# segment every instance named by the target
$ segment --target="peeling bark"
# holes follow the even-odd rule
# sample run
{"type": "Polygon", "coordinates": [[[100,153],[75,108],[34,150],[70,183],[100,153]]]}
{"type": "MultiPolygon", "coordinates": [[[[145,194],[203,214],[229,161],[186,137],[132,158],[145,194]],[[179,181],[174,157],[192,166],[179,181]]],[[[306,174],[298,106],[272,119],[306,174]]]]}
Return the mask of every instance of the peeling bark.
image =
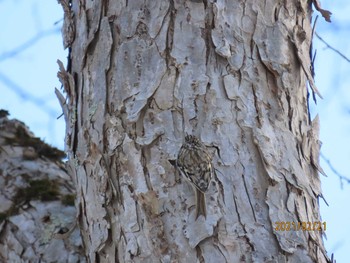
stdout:
{"type": "Polygon", "coordinates": [[[65,77],[62,82],[67,95],[67,147],[71,172],[76,181],[79,223],[89,262],[325,262],[329,261],[324,248],[321,231],[276,231],[276,222],[320,222],[318,199],[321,193],[318,171],[322,171],[318,163],[319,144],[317,126],[318,120],[309,121],[307,105],[307,82],[312,91],[319,95],[310,71],[311,61],[309,55],[312,33],[310,21],[311,11],[309,1],[184,1],[79,1],[73,0],[71,9],[74,13],[76,33],[72,47],[71,71],[59,70],[65,77]],[[186,133],[196,135],[209,147],[218,173],[207,193],[208,218],[195,220],[194,197],[191,188],[184,180],[178,182],[175,169],[169,161],[174,160],[186,133]],[[75,79],[68,84],[65,79],[75,79]]]}

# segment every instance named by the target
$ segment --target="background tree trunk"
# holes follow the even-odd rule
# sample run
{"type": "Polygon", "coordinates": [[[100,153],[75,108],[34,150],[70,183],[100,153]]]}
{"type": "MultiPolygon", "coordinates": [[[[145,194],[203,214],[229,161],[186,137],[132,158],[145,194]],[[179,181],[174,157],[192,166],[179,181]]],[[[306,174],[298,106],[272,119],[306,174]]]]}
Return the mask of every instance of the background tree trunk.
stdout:
{"type": "Polygon", "coordinates": [[[81,238],[76,223],[76,211],[74,207],[74,185],[61,160],[64,156],[63,152],[48,145],[33,135],[25,124],[15,119],[11,120],[7,118],[6,110],[0,110],[0,262],[48,262],[67,263],[86,262],[81,238]]]}
{"type": "Polygon", "coordinates": [[[307,81],[316,93],[310,70],[311,64],[309,54],[312,32],[310,21],[311,6],[309,1],[191,1],[187,0],[117,1],[73,1],[71,9],[65,9],[64,40],[72,49],[67,72],[61,64],[59,75],[68,98],[67,104],[59,93],[67,122],[67,146],[72,173],[76,179],[80,226],[89,262],[314,262],[327,262],[321,231],[295,230],[286,231],[276,230],[277,223],[320,222],[318,199],[321,193],[318,171],[318,119],[309,120],[307,81]],[[175,169],[168,160],[175,160],[186,133],[195,135],[207,145],[213,156],[217,175],[207,193],[207,218],[201,217],[195,221],[194,196],[192,189],[184,180],[178,182],[175,169]]]}

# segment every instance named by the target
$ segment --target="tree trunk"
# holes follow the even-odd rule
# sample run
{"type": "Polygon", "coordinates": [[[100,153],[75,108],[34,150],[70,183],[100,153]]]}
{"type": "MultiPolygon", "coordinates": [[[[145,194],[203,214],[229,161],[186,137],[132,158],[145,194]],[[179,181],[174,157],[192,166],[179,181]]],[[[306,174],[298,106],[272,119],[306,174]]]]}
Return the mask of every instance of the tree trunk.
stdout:
{"type": "Polygon", "coordinates": [[[82,245],[82,240],[76,227],[76,212],[74,208],[74,185],[61,160],[64,156],[63,152],[48,145],[33,135],[25,124],[17,120],[7,118],[8,111],[0,110],[0,263],[18,263],[47,262],[67,263],[86,262],[82,245]]]}
{"type": "Polygon", "coordinates": [[[76,181],[79,223],[89,262],[328,262],[322,239],[323,229],[312,231],[307,226],[321,221],[318,200],[321,194],[318,159],[318,119],[309,120],[307,82],[317,94],[312,78],[309,53],[312,34],[310,18],[311,8],[309,1],[208,1],[171,0],[123,1],[72,1],[72,5],[65,8],[64,40],[71,49],[67,72],[60,63],[59,75],[67,95],[67,102],[57,90],[64,109],[67,125],[66,141],[71,171],[76,181]],[[216,174],[206,194],[207,217],[195,217],[194,192],[185,180],[178,180],[178,173],[173,165],[186,134],[195,135],[205,144],[212,155],[216,174]]]}

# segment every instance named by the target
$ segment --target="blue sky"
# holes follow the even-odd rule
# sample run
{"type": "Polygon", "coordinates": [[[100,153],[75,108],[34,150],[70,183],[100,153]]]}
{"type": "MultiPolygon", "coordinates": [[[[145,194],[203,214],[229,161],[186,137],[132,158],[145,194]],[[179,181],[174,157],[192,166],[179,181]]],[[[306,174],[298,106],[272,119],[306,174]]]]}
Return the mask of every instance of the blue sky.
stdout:
{"type": "MultiPolygon", "coordinates": [[[[316,39],[314,43],[317,50],[317,56],[315,65],[316,75],[316,83],[325,99],[318,101],[318,105],[312,107],[313,114],[318,113],[321,121],[321,127],[320,138],[322,142],[322,154],[331,161],[332,166],[336,168],[337,172],[350,178],[349,166],[350,162],[350,138],[349,134],[350,128],[350,94],[349,90],[350,80],[350,63],[330,49],[325,49],[325,45],[316,39]]],[[[349,207],[350,195],[350,185],[345,182],[341,183],[338,176],[332,171],[327,163],[321,157],[321,164],[328,177],[323,177],[321,174],[323,194],[329,205],[329,207],[325,205],[323,201],[320,201],[322,219],[327,222],[327,240],[325,240],[327,251],[335,253],[335,258],[338,263],[349,262],[350,238],[350,227],[348,223],[350,220],[350,211],[349,207]]],[[[332,23],[325,23],[320,16],[319,19],[317,29],[318,34],[331,45],[349,58],[350,58],[350,47],[349,43],[350,29],[350,21],[349,17],[350,9],[350,5],[348,1],[328,1],[322,0],[323,8],[333,11],[332,23]]]]}
{"type": "MultiPolygon", "coordinates": [[[[42,138],[47,142],[58,147],[63,148],[65,124],[63,118],[56,119],[62,113],[54,92],[54,87],[60,88],[60,84],[56,76],[58,68],[56,61],[60,58],[65,64],[67,53],[63,50],[60,29],[62,22],[62,9],[55,0],[50,1],[34,0],[0,0],[0,19],[2,26],[0,33],[0,107],[9,110],[12,117],[25,122],[36,135],[42,138]],[[21,51],[14,55],[7,52],[14,50],[21,51]]],[[[315,64],[316,72],[316,84],[323,96],[323,100],[318,99],[317,105],[311,104],[312,115],[320,114],[321,127],[322,153],[340,173],[350,178],[349,166],[350,162],[350,138],[349,134],[350,126],[350,94],[349,90],[350,80],[350,64],[333,51],[325,48],[323,43],[315,38],[314,47],[318,50],[315,64]]],[[[350,228],[348,223],[350,219],[350,185],[344,182],[343,186],[338,177],[321,158],[321,165],[329,177],[321,177],[324,196],[328,203],[329,207],[320,199],[322,220],[327,222],[327,234],[326,247],[328,252],[333,252],[338,263],[348,262],[348,252],[350,248],[350,228]]],[[[350,47],[349,43],[350,35],[350,5],[347,0],[333,1],[321,0],[323,7],[333,12],[332,23],[325,22],[321,16],[318,18],[317,29],[318,34],[331,45],[350,58],[350,47]]]]}
{"type": "Polygon", "coordinates": [[[60,88],[60,84],[56,76],[58,67],[56,62],[58,58],[66,63],[66,52],[63,50],[60,32],[60,27],[62,23],[62,10],[56,1],[24,0],[4,0],[0,2],[0,19],[3,24],[0,34],[0,89],[2,96],[0,96],[0,102],[1,108],[8,109],[13,117],[25,122],[37,136],[43,138],[48,142],[63,149],[64,137],[64,119],[55,119],[60,115],[61,111],[60,107],[54,94],[54,87],[60,88]],[[10,51],[15,50],[22,51],[11,57],[10,51]]]}

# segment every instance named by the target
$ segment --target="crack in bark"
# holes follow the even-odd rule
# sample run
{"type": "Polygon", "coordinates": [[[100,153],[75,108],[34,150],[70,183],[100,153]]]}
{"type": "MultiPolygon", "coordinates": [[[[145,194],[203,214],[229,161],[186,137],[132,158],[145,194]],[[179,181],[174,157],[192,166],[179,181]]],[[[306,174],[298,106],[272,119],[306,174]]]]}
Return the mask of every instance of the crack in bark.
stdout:
{"type": "Polygon", "coordinates": [[[261,110],[259,105],[260,101],[259,103],[256,93],[256,89],[252,83],[252,89],[254,100],[254,106],[257,114],[256,118],[258,123],[258,128],[261,128],[262,127],[261,116],[261,110]]]}
{"type": "Polygon", "coordinates": [[[206,53],[205,58],[206,56],[205,64],[208,65],[209,57],[211,49],[213,46],[212,37],[211,39],[212,29],[215,27],[214,22],[213,4],[209,4],[211,5],[205,4],[205,10],[206,14],[205,19],[205,29],[201,28],[201,34],[205,44],[206,48],[206,53]]]}
{"type": "MultiPolygon", "coordinates": [[[[149,189],[147,190],[153,191],[153,187],[150,178],[150,174],[147,168],[147,164],[146,166],[147,162],[148,164],[147,157],[150,154],[146,154],[147,149],[145,147],[141,147],[141,164],[143,168],[143,171],[147,188],[149,189]]],[[[147,147],[148,148],[148,145],[147,147]]]]}
{"type": "Polygon", "coordinates": [[[293,108],[291,106],[291,97],[288,91],[286,91],[285,96],[286,94],[286,98],[288,105],[288,122],[289,130],[293,133],[292,125],[293,117],[293,108]]]}
{"type": "Polygon", "coordinates": [[[105,72],[106,87],[105,91],[106,93],[105,98],[105,114],[106,112],[110,114],[111,114],[110,104],[109,99],[110,96],[108,87],[112,85],[110,83],[113,77],[113,73],[114,73],[112,69],[113,62],[116,55],[116,51],[117,49],[116,44],[114,40],[115,36],[115,33],[112,26],[110,25],[112,24],[110,21],[109,26],[109,28],[111,36],[112,42],[111,40],[110,52],[108,69],[105,72]]]}
{"type": "Polygon", "coordinates": [[[246,183],[244,174],[242,174],[242,178],[244,187],[246,192],[246,194],[248,198],[249,204],[251,208],[252,212],[255,222],[257,222],[257,221],[254,208],[252,204],[248,189],[246,183]]]}
{"type": "Polygon", "coordinates": [[[169,68],[169,66],[173,63],[171,63],[173,59],[171,55],[171,51],[173,47],[174,31],[174,22],[175,24],[174,18],[175,20],[174,13],[175,12],[174,1],[172,0],[170,0],[169,10],[167,14],[168,15],[170,16],[170,19],[168,28],[166,36],[166,41],[165,39],[166,45],[165,52],[166,56],[165,61],[166,59],[166,67],[169,68]]]}

